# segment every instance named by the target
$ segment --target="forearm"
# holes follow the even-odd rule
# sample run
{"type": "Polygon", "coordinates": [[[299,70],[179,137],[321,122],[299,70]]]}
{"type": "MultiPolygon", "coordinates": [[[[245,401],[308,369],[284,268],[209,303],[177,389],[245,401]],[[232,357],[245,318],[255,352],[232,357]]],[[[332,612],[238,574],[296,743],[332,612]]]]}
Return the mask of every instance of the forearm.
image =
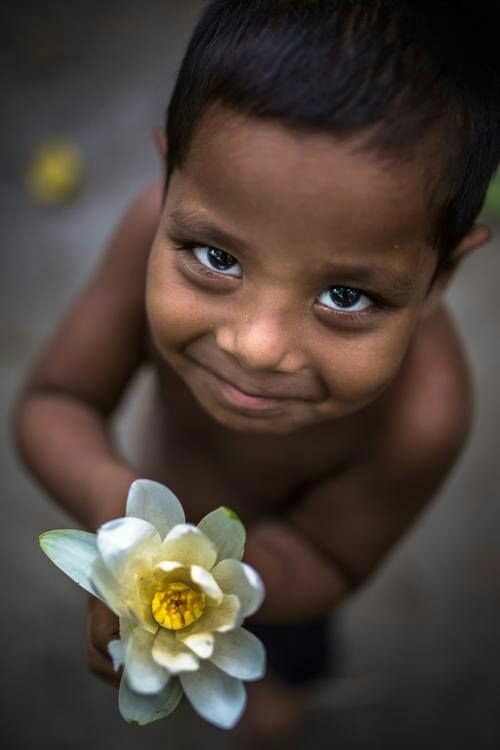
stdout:
{"type": "Polygon", "coordinates": [[[123,515],[129,486],[138,476],[117,454],[107,433],[104,419],[91,405],[63,393],[53,392],[33,389],[27,392],[20,401],[15,414],[15,432],[18,449],[26,465],[54,500],[88,529],[94,530],[106,520],[123,515]]]}
{"type": "Polygon", "coordinates": [[[257,622],[296,622],[312,620],[327,617],[349,592],[350,586],[333,562],[327,560],[297,531],[285,522],[275,521],[265,521],[249,529],[244,560],[257,570],[263,579],[266,589],[266,597],[261,608],[250,620],[257,622]]]}

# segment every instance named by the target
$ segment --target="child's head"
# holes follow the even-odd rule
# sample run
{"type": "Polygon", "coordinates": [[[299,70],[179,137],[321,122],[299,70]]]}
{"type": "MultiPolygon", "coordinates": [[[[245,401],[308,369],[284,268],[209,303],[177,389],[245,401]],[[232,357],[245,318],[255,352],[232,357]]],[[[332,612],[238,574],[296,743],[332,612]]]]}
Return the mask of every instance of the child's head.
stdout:
{"type": "Polygon", "coordinates": [[[285,432],[358,411],[381,395],[397,374],[423,311],[437,268],[453,264],[460,254],[485,241],[489,232],[473,226],[500,154],[499,76],[481,55],[465,60],[465,21],[459,18],[451,35],[457,1],[447,17],[434,9],[449,3],[343,0],[219,0],[210,5],[193,35],[170,106],[168,120],[168,193],[149,268],[147,302],[152,330],[161,352],[213,418],[244,431],[285,432]]]}
{"type": "Polygon", "coordinates": [[[497,39],[500,17],[497,0],[362,0],[217,0],[210,3],[191,39],[169,107],[167,129],[169,174],[184,162],[195,130],[210,105],[217,101],[240,113],[274,121],[307,132],[329,133],[341,140],[362,135],[363,148],[384,160],[418,159],[427,170],[432,238],[443,257],[450,253],[472,226],[484,202],[486,191],[500,159],[500,57],[497,39]]]}

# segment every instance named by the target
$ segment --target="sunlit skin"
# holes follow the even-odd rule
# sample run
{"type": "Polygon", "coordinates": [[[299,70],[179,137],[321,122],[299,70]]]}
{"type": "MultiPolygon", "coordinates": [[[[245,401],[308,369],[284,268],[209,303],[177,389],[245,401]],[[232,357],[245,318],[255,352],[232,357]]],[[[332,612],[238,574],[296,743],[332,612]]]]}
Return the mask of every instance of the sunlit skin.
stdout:
{"type": "Polygon", "coordinates": [[[147,308],[152,334],[164,360],[177,372],[206,411],[222,425],[244,432],[285,433],[358,412],[378,398],[398,372],[418,321],[425,310],[428,290],[437,262],[437,251],[428,244],[429,214],[424,174],[419,164],[386,165],[356,148],[360,141],[339,142],[329,135],[295,133],[281,125],[245,118],[217,108],[200,124],[183,167],[173,174],[151,254],[147,280],[147,308]],[[328,291],[335,287],[354,302],[345,308],[328,291]]]}

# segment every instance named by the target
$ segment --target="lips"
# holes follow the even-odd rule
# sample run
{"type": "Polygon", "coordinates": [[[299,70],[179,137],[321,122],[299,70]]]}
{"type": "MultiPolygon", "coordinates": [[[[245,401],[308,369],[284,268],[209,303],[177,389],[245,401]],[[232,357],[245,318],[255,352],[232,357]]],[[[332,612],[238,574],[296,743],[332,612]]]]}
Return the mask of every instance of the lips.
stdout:
{"type": "Polygon", "coordinates": [[[225,396],[231,403],[239,408],[250,409],[253,411],[260,410],[258,411],[273,409],[288,401],[284,399],[275,399],[259,396],[250,395],[242,391],[238,388],[220,379],[222,390],[225,396]]]}
{"type": "Polygon", "coordinates": [[[279,394],[253,390],[252,388],[231,382],[228,378],[215,372],[211,372],[217,377],[229,386],[233,390],[249,398],[254,399],[278,401],[289,400],[294,396],[287,395],[280,391],[279,394]]]}
{"type": "Polygon", "coordinates": [[[306,390],[303,386],[283,384],[281,388],[259,387],[258,385],[248,383],[244,378],[238,377],[234,377],[232,372],[229,372],[218,367],[208,366],[198,361],[193,359],[194,363],[214,376],[225,384],[233,391],[233,395],[237,396],[246,397],[249,401],[273,402],[291,400],[314,401],[320,400],[317,395],[313,396],[310,389],[306,390]]]}

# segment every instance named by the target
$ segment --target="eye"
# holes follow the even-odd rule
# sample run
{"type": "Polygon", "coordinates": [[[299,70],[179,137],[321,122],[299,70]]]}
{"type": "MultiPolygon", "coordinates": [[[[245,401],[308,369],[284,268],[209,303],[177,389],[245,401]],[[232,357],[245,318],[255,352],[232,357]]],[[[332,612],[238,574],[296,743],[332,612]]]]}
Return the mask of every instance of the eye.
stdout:
{"type": "Polygon", "coordinates": [[[358,289],[341,286],[328,287],[318,298],[319,303],[327,307],[336,311],[349,313],[356,312],[362,312],[373,306],[372,300],[358,289]]]}
{"type": "Polygon", "coordinates": [[[225,275],[241,277],[242,273],[241,265],[233,256],[215,247],[209,246],[196,245],[192,248],[192,252],[200,263],[209,269],[225,275]]]}

